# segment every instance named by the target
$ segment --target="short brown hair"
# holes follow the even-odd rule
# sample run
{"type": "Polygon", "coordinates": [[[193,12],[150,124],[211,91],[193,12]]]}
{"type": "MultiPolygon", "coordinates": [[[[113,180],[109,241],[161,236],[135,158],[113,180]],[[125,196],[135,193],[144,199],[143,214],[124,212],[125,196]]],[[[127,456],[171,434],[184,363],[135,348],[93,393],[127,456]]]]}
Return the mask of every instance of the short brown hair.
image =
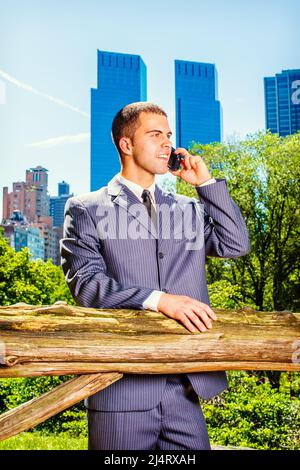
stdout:
{"type": "Polygon", "coordinates": [[[121,155],[121,150],[119,146],[119,142],[121,138],[125,136],[133,140],[134,134],[138,126],[139,122],[139,117],[142,112],[147,113],[158,114],[167,117],[166,112],[162,108],[155,104],[148,102],[136,102],[127,105],[120,110],[116,115],[113,120],[112,125],[112,137],[115,145],[120,155],[121,155]]]}

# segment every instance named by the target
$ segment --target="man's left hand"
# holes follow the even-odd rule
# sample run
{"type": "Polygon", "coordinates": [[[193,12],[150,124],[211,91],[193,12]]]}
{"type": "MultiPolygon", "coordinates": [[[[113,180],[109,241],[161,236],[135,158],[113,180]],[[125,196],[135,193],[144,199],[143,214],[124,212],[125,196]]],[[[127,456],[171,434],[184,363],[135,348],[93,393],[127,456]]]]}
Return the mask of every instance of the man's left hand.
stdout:
{"type": "Polygon", "coordinates": [[[190,155],[186,149],[182,148],[177,148],[174,154],[182,154],[185,158],[180,161],[182,168],[176,171],[169,170],[174,176],[178,176],[186,182],[190,184],[195,186],[199,185],[212,178],[204,161],[200,156],[196,156],[190,155]]]}

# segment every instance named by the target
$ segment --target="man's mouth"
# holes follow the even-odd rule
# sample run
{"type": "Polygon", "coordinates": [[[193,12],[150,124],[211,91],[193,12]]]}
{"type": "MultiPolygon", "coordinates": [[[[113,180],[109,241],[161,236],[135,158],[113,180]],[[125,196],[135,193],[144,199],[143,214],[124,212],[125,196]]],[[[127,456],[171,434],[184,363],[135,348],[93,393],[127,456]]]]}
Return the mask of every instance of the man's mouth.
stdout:
{"type": "Polygon", "coordinates": [[[161,154],[157,156],[157,158],[167,161],[169,160],[169,155],[163,154],[161,154]]]}

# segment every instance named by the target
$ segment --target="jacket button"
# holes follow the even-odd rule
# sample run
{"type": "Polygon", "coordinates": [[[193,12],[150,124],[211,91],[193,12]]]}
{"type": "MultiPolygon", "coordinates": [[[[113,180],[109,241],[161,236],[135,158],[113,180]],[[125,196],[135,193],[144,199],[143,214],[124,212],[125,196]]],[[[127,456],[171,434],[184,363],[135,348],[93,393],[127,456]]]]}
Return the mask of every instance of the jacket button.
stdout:
{"type": "Polygon", "coordinates": [[[159,257],[160,259],[164,258],[164,254],[161,252],[159,252],[159,257]]]}

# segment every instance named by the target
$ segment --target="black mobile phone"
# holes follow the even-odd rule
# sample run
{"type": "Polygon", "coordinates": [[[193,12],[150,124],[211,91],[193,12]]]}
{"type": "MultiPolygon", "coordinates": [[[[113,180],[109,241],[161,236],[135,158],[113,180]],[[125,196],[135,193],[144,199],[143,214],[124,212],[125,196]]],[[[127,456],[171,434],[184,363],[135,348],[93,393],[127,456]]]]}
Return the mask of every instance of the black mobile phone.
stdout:
{"type": "Polygon", "coordinates": [[[176,149],[172,147],[171,150],[171,154],[168,163],[168,168],[172,171],[176,171],[179,169],[181,160],[184,159],[184,156],[180,154],[176,154],[174,153],[176,149]]]}

